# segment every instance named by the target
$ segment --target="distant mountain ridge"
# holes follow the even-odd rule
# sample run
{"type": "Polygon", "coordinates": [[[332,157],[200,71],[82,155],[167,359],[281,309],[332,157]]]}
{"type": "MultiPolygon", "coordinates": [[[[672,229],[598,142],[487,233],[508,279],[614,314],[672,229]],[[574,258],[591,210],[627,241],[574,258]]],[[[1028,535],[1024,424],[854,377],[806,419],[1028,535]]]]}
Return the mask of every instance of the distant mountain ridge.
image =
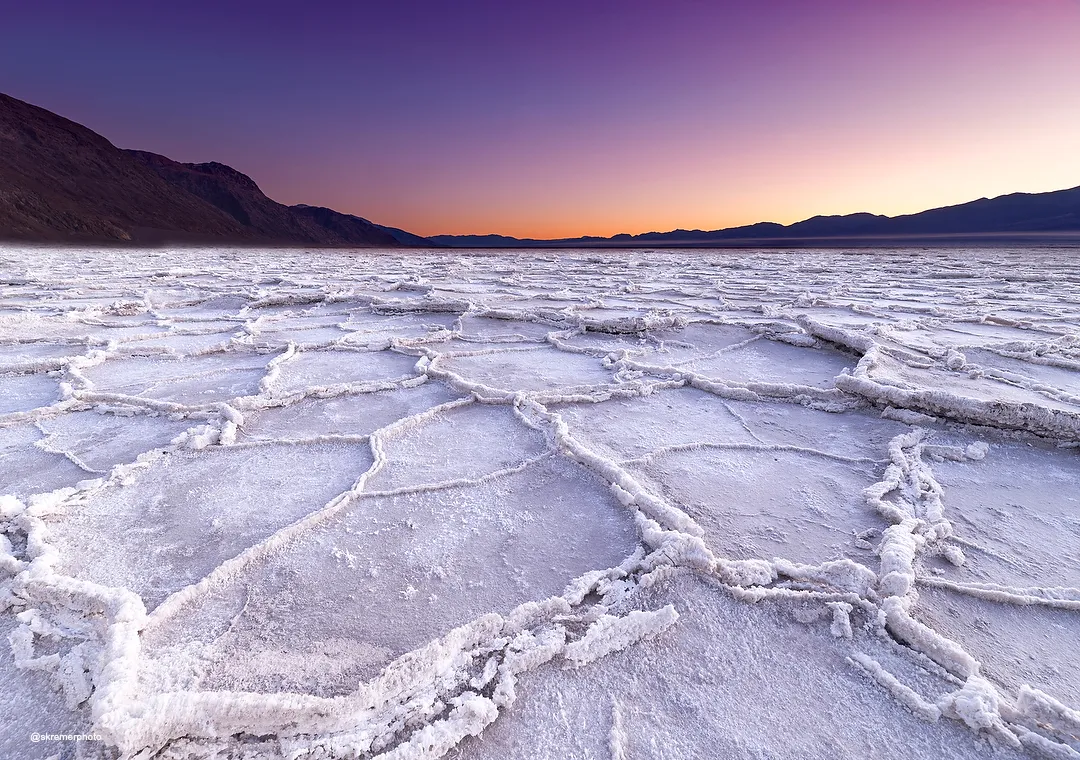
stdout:
{"type": "Polygon", "coordinates": [[[287,206],[269,199],[249,176],[218,162],[188,164],[144,151],[119,149],[90,129],[28,103],[0,94],[0,238],[47,242],[183,242],[285,245],[394,247],[419,244],[405,231],[378,226],[363,218],[316,206],[287,206]]]}
{"type": "Polygon", "coordinates": [[[960,241],[991,240],[1019,240],[1055,236],[1080,243],[1080,186],[1072,189],[1033,194],[1017,193],[895,217],[862,213],[833,216],[817,216],[789,225],[767,222],[710,231],[680,229],[667,232],[651,232],[635,235],[621,234],[610,237],[585,237],[549,240],[521,239],[498,235],[434,235],[430,240],[452,247],[627,247],[650,245],[677,247],[762,245],[767,243],[808,245],[850,243],[883,244],[956,239],[960,241]]]}
{"type": "Polygon", "coordinates": [[[1017,193],[895,217],[862,213],[834,216],[818,216],[788,225],[769,222],[716,230],[682,230],[547,240],[491,235],[440,235],[424,237],[327,208],[302,204],[287,207],[267,197],[252,178],[220,162],[182,163],[151,152],[119,149],[94,131],[46,110],[0,93],[0,240],[89,243],[145,243],[178,242],[292,246],[509,248],[548,247],[733,247],[915,244],[949,242],[1020,241],[1043,237],[1080,244],[1080,187],[1045,193],[1017,193]]]}

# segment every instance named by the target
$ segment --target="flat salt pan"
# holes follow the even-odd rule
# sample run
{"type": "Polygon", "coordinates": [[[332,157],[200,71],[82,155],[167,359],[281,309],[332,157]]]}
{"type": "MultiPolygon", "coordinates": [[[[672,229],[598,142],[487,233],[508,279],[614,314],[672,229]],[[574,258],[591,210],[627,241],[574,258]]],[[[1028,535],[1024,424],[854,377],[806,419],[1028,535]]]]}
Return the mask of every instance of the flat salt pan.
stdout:
{"type": "Polygon", "coordinates": [[[239,325],[236,330],[229,332],[218,332],[202,334],[173,334],[126,342],[120,347],[123,353],[134,356],[161,353],[184,355],[193,355],[225,349],[239,333],[239,325]]]}
{"type": "Polygon", "coordinates": [[[554,406],[574,435],[587,445],[616,460],[634,458],[663,447],[706,442],[739,444],[759,443],[726,404],[716,397],[703,391],[683,388],[639,398],[615,399],[599,404],[588,403],[554,406]]]}
{"type": "Polygon", "coordinates": [[[934,465],[935,473],[944,488],[947,513],[964,545],[967,562],[960,568],[942,564],[948,578],[968,582],[985,582],[1022,587],[1039,586],[1080,588],[1080,487],[1080,459],[1074,450],[1053,450],[1021,444],[994,444],[984,460],[972,462],[942,462],[934,465]]]}
{"type": "Polygon", "coordinates": [[[59,387],[56,379],[41,375],[0,375],[0,414],[29,411],[40,407],[47,406],[59,400],[59,387]]]}
{"type": "Polygon", "coordinates": [[[463,335],[473,338],[490,339],[498,338],[503,339],[513,338],[528,341],[543,341],[550,332],[558,330],[558,327],[534,322],[524,322],[511,320],[493,319],[482,317],[467,317],[462,319],[461,331],[463,335]]]}
{"type": "Polygon", "coordinates": [[[188,404],[214,403],[256,393],[267,363],[274,355],[267,354],[224,353],[181,359],[132,358],[111,360],[89,368],[85,373],[97,392],[114,393],[188,404]]]}
{"type": "Polygon", "coordinates": [[[172,440],[191,427],[191,421],[171,420],[160,415],[138,415],[122,416],[85,411],[47,419],[40,423],[41,428],[47,435],[43,445],[50,451],[67,454],[90,469],[105,474],[115,465],[134,462],[141,453],[169,446],[172,440]]]}
{"type": "Polygon", "coordinates": [[[388,462],[369,482],[371,491],[390,490],[411,486],[477,478],[521,464],[542,454],[546,449],[542,437],[519,422],[508,408],[477,404],[445,410],[432,418],[400,432],[394,432],[382,443],[388,462]]]}
{"type": "Polygon", "coordinates": [[[20,343],[0,345],[0,370],[10,367],[18,367],[50,360],[56,361],[85,352],[85,347],[77,344],[56,344],[43,342],[41,343],[20,343]]]}
{"type": "Polygon", "coordinates": [[[309,398],[287,407],[274,407],[246,414],[242,431],[245,436],[260,439],[293,439],[324,435],[367,435],[398,420],[418,414],[430,408],[461,398],[440,382],[428,381],[418,387],[341,396],[324,399],[309,398]]]}
{"type": "Polygon", "coordinates": [[[600,385],[612,383],[612,374],[601,366],[599,360],[582,355],[561,353],[553,349],[535,349],[537,350],[496,352],[472,356],[456,356],[445,360],[444,366],[451,371],[461,375],[471,382],[477,382],[497,389],[548,390],[570,387],[600,385]]]}
{"type": "Polygon", "coordinates": [[[1034,685],[1061,701],[1074,704],[1080,699],[1080,620],[1075,612],[1039,607],[1021,607],[1011,604],[995,602],[933,588],[920,587],[920,600],[916,616],[959,643],[982,663],[986,677],[1005,685],[1015,694],[1023,684],[1034,685]],[[1039,654],[1054,652],[1052,663],[1039,654]]]}
{"type": "Polygon", "coordinates": [[[11,494],[22,497],[66,487],[71,487],[80,481],[94,476],[80,468],[62,455],[45,451],[36,445],[44,436],[29,424],[0,428],[0,494],[11,494]]]}
{"type": "Polygon", "coordinates": [[[1069,248],[839,251],[360,251],[8,248],[0,256],[0,492],[0,548],[0,639],[12,635],[0,665],[0,757],[297,758],[301,757],[618,758],[862,758],[1015,756],[1015,742],[1061,756],[1080,749],[1068,710],[1080,710],[1078,491],[1079,263],[1069,248]],[[32,731],[101,731],[102,744],[31,744],[32,731]]]}
{"type": "Polygon", "coordinates": [[[910,429],[902,424],[884,419],[872,412],[849,411],[842,413],[831,413],[793,404],[767,404],[730,401],[726,405],[744,421],[754,437],[763,443],[796,446],[824,451],[835,455],[856,458],[884,459],[887,455],[888,445],[892,438],[910,429]]]}
{"type": "Polygon", "coordinates": [[[319,693],[346,693],[361,679],[373,676],[386,661],[486,612],[507,611],[521,603],[560,593],[568,582],[585,571],[617,565],[638,545],[630,518],[595,477],[568,463],[550,459],[515,474],[477,486],[358,500],[343,519],[306,536],[198,605],[189,623],[178,619],[153,639],[164,649],[182,647],[193,638],[214,641],[205,656],[211,664],[203,688],[272,690],[287,689],[319,693]],[[273,653],[334,652],[340,662],[331,672],[311,670],[299,655],[263,670],[273,653]]]}
{"type": "Polygon", "coordinates": [[[299,392],[311,387],[322,387],[343,384],[396,379],[415,375],[416,357],[390,351],[303,351],[281,365],[281,375],[273,387],[276,392],[283,395],[299,392]]]}
{"type": "Polygon", "coordinates": [[[345,492],[372,462],[366,445],[323,444],[176,452],[165,456],[137,475],[132,485],[110,487],[90,496],[84,505],[76,505],[52,526],[52,537],[65,559],[64,571],[76,577],[107,585],[120,585],[137,591],[151,607],[173,592],[200,579],[221,563],[345,492]],[[125,534],[123,543],[108,540],[119,530],[125,534]]]}
{"type": "Polygon", "coordinates": [[[885,527],[865,503],[862,491],[880,479],[881,465],[840,462],[813,454],[788,451],[703,449],[657,455],[645,464],[630,464],[630,471],[639,473],[704,527],[707,542],[721,555],[743,559],[783,557],[799,562],[813,564],[845,558],[874,565],[874,555],[853,545],[854,534],[868,529],[885,527]]]}
{"type": "Polygon", "coordinates": [[[706,376],[743,383],[756,381],[774,383],[789,383],[806,386],[831,387],[835,376],[854,366],[855,359],[836,350],[806,348],[765,340],[761,340],[715,357],[691,361],[685,367],[706,376]]]}
{"type": "Polygon", "coordinates": [[[709,357],[719,351],[725,351],[740,343],[754,339],[757,334],[747,328],[735,325],[697,323],[678,329],[668,329],[651,332],[652,337],[662,342],[661,346],[648,358],[651,363],[665,364],[682,362],[709,357]]]}

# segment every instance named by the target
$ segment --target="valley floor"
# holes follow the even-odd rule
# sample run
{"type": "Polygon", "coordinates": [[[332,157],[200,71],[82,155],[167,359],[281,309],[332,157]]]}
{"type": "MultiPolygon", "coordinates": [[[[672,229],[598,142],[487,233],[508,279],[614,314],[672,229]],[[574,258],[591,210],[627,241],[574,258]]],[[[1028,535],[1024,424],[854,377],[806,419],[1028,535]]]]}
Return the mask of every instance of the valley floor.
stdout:
{"type": "Polygon", "coordinates": [[[1080,757],[1080,251],[1066,248],[839,251],[514,251],[456,252],[46,249],[0,246],[0,634],[0,757],[171,758],[887,758],[1080,757]]]}

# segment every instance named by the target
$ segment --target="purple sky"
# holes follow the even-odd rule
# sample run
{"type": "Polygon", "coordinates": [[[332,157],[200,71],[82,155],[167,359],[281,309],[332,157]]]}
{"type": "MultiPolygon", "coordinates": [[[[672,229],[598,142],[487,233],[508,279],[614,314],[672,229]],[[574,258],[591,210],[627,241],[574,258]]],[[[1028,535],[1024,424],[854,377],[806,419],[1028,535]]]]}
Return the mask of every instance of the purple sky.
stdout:
{"type": "Polygon", "coordinates": [[[618,2],[180,3],[43,1],[10,5],[0,26],[0,89],[95,128],[119,146],[152,150],[182,161],[219,160],[250,174],[275,200],[325,205],[424,234],[473,232],[549,236],[726,226],[762,220],[789,222],[818,213],[900,213],[1018,190],[1040,191],[1080,185],[1080,6],[1078,0],[814,0],[764,0],[757,2],[618,2]]]}

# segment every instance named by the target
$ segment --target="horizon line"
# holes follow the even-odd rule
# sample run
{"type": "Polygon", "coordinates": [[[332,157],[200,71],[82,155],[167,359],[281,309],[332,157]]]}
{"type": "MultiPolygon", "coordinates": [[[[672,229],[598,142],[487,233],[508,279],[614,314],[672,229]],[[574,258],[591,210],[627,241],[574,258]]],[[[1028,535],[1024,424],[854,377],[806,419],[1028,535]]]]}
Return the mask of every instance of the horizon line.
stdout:
{"type": "MultiPolygon", "coordinates": [[[[489,238],[506,238],[526,242],[561,242],[581,240],[591,238],[599,240],[610,240],[626,237],[632,238],[656,234],[669,234],[679,232],[708,234],[763,225],[774,225],[786,228],[815,219],[835,219],[856,216],[865,216],[881,219],[898,219],[942,209],[952,208],[982,201],[1024,195],[1037,195],[1080,190],[1080,184],[1046,191],[1016,191],[993,195],[985,195],[956,203],[926,208],[916,211],[893,215],[862,211],[828,214],[816,214],[787,223],[766,220],[709,229],[701,228],[676,227],[668,230],[651,229],[637,233],[621,232],[606,236],[588,233],[575,236],[551,237],[522,237],[497,232],[479,233],[439,233],[420,236],[429,239],[452,237],[489,238]]],[[[853,238],[867,238],[875,236],[847,236],[853,238]]],[[[838,239],[843,236],[825,236],[829,239],[838,239]]],[[[398,227],[394,225],[382,224],[383,227],[398,227]]]]}

